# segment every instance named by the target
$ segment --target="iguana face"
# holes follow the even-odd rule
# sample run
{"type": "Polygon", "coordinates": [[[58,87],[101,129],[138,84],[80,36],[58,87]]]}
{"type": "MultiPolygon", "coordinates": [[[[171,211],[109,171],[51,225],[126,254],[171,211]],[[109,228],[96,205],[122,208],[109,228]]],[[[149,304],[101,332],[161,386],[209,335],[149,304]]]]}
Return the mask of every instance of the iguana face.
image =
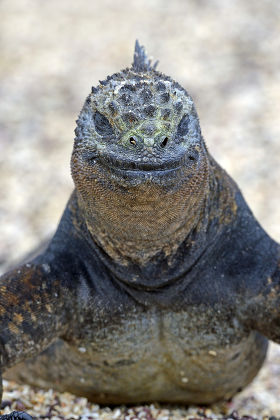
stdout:
{"type": "Polygon", "coordinates": [[[92,170],[96,165],[110,172],[115,181],[136,185],[148,179],[160,184],[164,183],[177,182],[179,177],[188,176],[198,170],[205,151],[201,135],[198,118],[191,98],[183,88],[169,78],[154,70],[146,72],[137,72],[132,69],[111,76],[97,87],[92,89],[92,93],[88,97],[77,122],[76,138],[76,147],[83,147],[83,158],[91,164],[92,170]]]}
{"type": "Polygon", "coordinates": [[[209,164],[208,155],[201,135],[198,118],[191,98],[179,84],[154,69],[147,60],[143,49],[136,44],[133,67],[111,76],[94,88],[88,97],[77,121],[76,136],[72,157],[71,166],[79,202],[89,230],[95,240],[113,260],[126,264],[127,258],[142,265],[159,252],[172,256],[191,230],[196,228],[203,218],[204,206],[207,201],[209,182],[209,164]]]}

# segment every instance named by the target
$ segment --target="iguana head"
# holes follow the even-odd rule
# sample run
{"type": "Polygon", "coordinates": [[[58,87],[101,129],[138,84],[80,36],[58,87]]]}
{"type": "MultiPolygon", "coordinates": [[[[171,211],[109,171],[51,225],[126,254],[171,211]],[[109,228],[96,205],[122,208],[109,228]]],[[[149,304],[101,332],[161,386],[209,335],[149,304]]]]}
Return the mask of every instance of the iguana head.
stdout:
{"type": "Polygon", "coordinates": [[[191,97],[181,86],[170,78],[157,71],[148,59],[143,48],[137,42],[132,67],[108,77],[92,90],[86,101],[77,121],[76,135],[71,164],[73,177],[81,206],[85,214],[88,226],[92,233],[111,256],[116,250],[138,261],[145,261],[164,247],[165,254],[170,254],[191,229],[196,225],[201,213],[201,203],[207,194],[208,178],[208,155],[201,135],[198,117],[191,97]]]}
{"type": "MultiPolygon", "coordinates": [[[[149,179],[156,183],[164,183],[177,182],[180,178],[199,170],[201,162],[205,156],[205,148],[200,131],[199,122],[193,102],[188,93],[177,83],[170,78],[156,71],[147,58],[143,49],[137,42],[132,67],[108,77],[105,81],[101,81],[98,87],[93,87],[92,92],[88,97],[77,121],[75,151],[83,149],[78,159],[83,159],[82,165],[90,164],[92,168],[96,165],[110,172],[112,177],[122,183],[128,183],[136,185],[149,179]]],[[[76,152],[73,158],[77,158],[76,152]]]]}

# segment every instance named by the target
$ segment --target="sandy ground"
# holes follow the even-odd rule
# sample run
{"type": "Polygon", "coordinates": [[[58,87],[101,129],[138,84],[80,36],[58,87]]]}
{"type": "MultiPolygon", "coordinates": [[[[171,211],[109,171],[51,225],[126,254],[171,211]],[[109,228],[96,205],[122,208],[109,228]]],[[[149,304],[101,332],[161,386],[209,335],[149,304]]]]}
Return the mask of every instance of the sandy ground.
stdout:
{"type": "MultiPolygon", "coordinates": [[[[201,121],[202,130],[210,151],[237,181],[256,216],[272,237],[280,242],[280,100],[280,4],[278,0],[253,1],[231,0],[145,0],[141,1],[91,0],[1,0],[0,5],[0,194],[0,263],[2,271],[13,260],[20,258],[54,231],[73,186],[70,175],[69,164],[76,118],[90,87],[106,76],[130,64],[135,37],[147,46],[148,52],[160,61],[159,69],[177,80],[188,89],[195,100],[201,121]]],[[[268,362],[254,385],[234,400],[235,405],[249,414],[261,416],[264,409],[280,418],[280,363],[279,347],[273,346],[268,362]]]]}

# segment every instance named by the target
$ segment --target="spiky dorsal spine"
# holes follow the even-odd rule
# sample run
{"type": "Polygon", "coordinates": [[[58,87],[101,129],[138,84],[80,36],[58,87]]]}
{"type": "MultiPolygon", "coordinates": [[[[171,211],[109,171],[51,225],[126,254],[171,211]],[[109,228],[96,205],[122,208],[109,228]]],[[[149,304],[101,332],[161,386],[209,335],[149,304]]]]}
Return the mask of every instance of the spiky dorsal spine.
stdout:
{"type": "Polygon", "coordinates": [[[134,59],[132,65],[132,69],[136,71],[137,72],[145,72],[155,70],[158,63],[158,61],[157,61],[153,64],[152,65],[152,60],[148,58],[147,53],[146,55],[145,47],[140,45],[138,40],[136,40],[135,45],[134,55],[134,59]]]}

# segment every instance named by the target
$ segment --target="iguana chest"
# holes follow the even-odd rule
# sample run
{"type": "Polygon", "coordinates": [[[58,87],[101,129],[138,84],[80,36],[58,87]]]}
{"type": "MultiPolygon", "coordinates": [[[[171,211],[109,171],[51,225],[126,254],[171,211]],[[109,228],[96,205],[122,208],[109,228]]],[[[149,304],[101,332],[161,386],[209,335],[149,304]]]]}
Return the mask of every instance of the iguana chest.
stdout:
{"type": "Polygon", "coordinates": [[[95,399],[102,401],[120,402],[124,399],[134,401],[159,400],[163,401],[186,402],[190,401],[209,402],[226,395],[230,396],[252,379],[263,360],[266,346],[255,344],[261,339],[254,333],[246,334],[235,319],[226,319],[225,315],[208,309],[201,312],[196,308],[190,308],[189,311],[178,312],[153,310],[143,312],[135,310],[112,317],[105,314],[89,328],[85,328],[78,342],[71,346],[75,354],[75,362],[84,366],[79,379],[82,385],[91,386],[95,399]]]}
{"type": "Polygon", "coordinates": [[[114,359],[119,365],[136,363],[147,355],[156,354],[158,359],[166,357],[170,360],[174,359],[174,363],[178,363],[179,353],[186,355],[196,354],[202,348],[209,350],[227,346],[237,344],[246,336],[237,319],[215,310],[211,308],[204,307],[200,308],[195,306],[185,311],[174,312],[170,310],[153,308],[145,311],[135,308],[108,315],[104,313],[94,320],[93,324],[85,329],[87,339],[91,342],[90,347],[94,352],[102,354],[102,358],[108,353],[108,363],[114,359]],[[116,360],[121,356],[123,360],[116,360]]]}
{"type": "Polygon", "coordinates": [[[54,387],[62,391],[67,390],[77,395],[85,396],[98,403],[111,404],[163,401],[161,402],[206,404],[222,399],[228,399],[250,382],[259,370],[266,354],[267,340],[256,332],[246,332],[234,317],[229,316],[224,312],[204,307],[190,307],[185,311],[176,312],[169,310],[144,310],[136,307],[132,309],[122,308],[117,312],[101,307],[79,322],[80,330],[63,339],[59,339],[40,355],[29,360],[25,366],[19,365],[12,378],[46,387],[54,387]]]}

